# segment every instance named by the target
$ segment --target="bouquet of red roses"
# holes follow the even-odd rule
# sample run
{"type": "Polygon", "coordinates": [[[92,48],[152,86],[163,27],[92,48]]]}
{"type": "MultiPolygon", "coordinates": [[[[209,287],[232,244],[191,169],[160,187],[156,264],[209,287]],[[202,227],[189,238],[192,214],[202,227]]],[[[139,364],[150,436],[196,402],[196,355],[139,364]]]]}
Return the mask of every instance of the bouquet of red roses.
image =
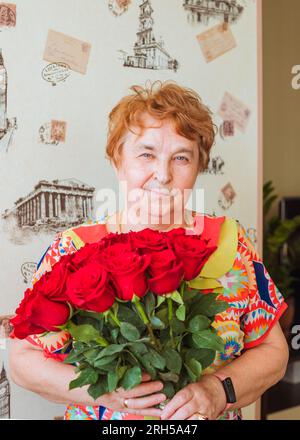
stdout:
{"type": "Polygon", "coordinates": [[[16,311],[16,315],[11,321],[14,327],[14,336],[21,339],[30,335],[67,330],[72,338],[72,348],[63,362],[76,366],[77,378],[70,383],[70,389],[89,385],[88,392],[95,400],[104,393],[111,392],[121,386],[128,390],[141,383],[142,371],[148,372],[153,380],[159,378],[165,383],[164,392],[169,398],[187,384],[198,380],[203,370],[213,362],[217,351],[224,351],[224,343],[211,325],[215,315],[227,309],[228,303],[217,300],[218,294],[211,291],[203,293],[189,286],[190,281],[196,278],[207,260],[216,249],[198,235],[188,235],[182,227],[168,232],[160,232],[149,229],[123,234],[110,233],[98,242],[86,245],[74,253],[64,256],[34,284],[33,288],[26,290],[24,298],[16,311]]]}

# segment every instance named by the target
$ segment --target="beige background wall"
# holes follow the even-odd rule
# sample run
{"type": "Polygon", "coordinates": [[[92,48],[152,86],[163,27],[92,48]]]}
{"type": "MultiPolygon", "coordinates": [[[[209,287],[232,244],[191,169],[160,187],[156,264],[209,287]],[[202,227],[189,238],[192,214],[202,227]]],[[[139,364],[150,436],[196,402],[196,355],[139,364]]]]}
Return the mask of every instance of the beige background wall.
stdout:
{"type": "Polygon", "coordinates": [[[300,196],[300,174],[299,169],[300,161],[300,88],[296,90],[292,88],[292,67],[300,64],[300,0],[263,0],[263,56],[264,120],[264,139],[263,143],[264,159],[264,182],[272,178],[279,196],[300,196]]]}
{"type": "MultiPolygon", "coordinates": [[[[182,0],[150,0],[153,8],[154,31],[157,41],[163,40],[164,49],[174,58],[178,59],[180,65],[177,71],[173,70],[125,67],[123,57],[126,53],[132,55],[139,28],[139,11],[142,0],[133,0],[127,12],[116,18],[109,9],[109,0],[48,0],[14,0],[17,10],[17,26],[1,30],[0,44],[8,77],[8,118],[17,118],[17,126],[10,149],[0,151],[0,287],[0,316],[12,314],[23,296],[24,291],[30,284],[30,276],[24,279],[23,267],[36,264],[52,241],[58,228],[54,216],[49,215],[48,227],[37,222],[17,228],[4,214],[8,211],[14,220],[17,200],[29,197],[40,180],[47,183],[60,182],[61,186],[74,182],[83,183],[97,192],[105,188],[118,190],[113,170],[104,159],[108,112],[133,84],[144,84],[148,80],[174,80],[197,91],[212,110],[217,127],[222,127],[223,119],[218,113],[225,91],[246,105],[247,111],[238,113],[247,116],[248,122],[244,130],[235,128],[234,136],[222,137],[219,131],[211,157],[224,160],[224,168],[200,176],[195,189],[205,189],[205,212],[234,217],[255,235],[260,235],[258,220],[258,208],[260,201],[258,132],[257,59],[257,7],[259,1],[239,0],[245,7],[240,19],[230,26],[236,45],[231,49],[207,64],[196,37],[220,23],[220,17],[215,17],[212,8],[208,22],[188,22],[182,0]],[[49,29],[83,41],[82,51],[92,45],[86,74],[71,71],[65,81],[54,86],[44,80],[42,74],[49,64],[43,57],[49,29]],[[41,130],[49,126],[52,120],[66,122],[66,140],[56,144],[41,142],[41,130]],[[237,194],[232,204],[224,204],[221,191],[229,182],[237,194]]],[[[51,418],[63,414],[64,406],[49,402],[11,383],[11,417],[29,419],[51,418]]],[[[0,350],[0,366],[4,364],[9,375],[6,346],[0,350]]],[[[97,212],[100,202],[96,196],[92,218],[98,218],[97,212]]],[[[194,199],[191,207],[196,208],[194,199]]]]}

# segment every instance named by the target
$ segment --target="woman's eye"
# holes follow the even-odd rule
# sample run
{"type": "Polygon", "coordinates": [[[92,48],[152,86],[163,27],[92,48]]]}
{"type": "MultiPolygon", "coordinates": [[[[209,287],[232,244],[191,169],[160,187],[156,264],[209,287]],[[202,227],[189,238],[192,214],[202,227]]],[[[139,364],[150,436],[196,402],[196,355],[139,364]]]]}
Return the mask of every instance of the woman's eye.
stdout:
{"type": "Polygon", "coordinates": [[[153,155],[149,153],[144,153],[140,156],[143,157],[144,157],[148,159],[151,157],[153,157],[153,155]]]}
{"type": "Polygon", "coordinates": [[[187,158],[184,156],[177,156],[174,158],[179,159],[180,162],[188,162],[188,158],[187,158]]]}

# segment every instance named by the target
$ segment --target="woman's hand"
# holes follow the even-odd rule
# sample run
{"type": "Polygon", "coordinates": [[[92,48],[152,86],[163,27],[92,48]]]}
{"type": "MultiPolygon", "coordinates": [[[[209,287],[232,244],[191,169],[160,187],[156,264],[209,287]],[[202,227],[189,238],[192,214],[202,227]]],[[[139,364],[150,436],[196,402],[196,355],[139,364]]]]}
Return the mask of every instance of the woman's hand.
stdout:
{"type": "Polygon", "coordinates": [[[197,419],[197,413],[207,417],[210,420],[215,420],[222,412],[226,406],[226,396],[221,383],[218,378],[210,375],[204,375],[199,382],[190,384],[185,387],[176,394],[165,407],[161,415],[161,420],[193,420],[197,419]]]}
{"type": "Polygon", "coordinates": [[[119,388],[115,391],[101,396],[92,404],[96,406],[99,405],[105,406],[114,411],[125,412],[138,415],[158,417],[159,418],[162,412],[160,409],[154,408],[154,406],[159,404],[166,400],[166,395],[158,392],[163,389],[163,383],[160,381],[151,381],[151,377],[147,373],[143,373],[142,378],[142,383],[130,390],[124,390],[123,388],[119,388]],[[126,406],[124,403],[126,399],[126,406]]]}

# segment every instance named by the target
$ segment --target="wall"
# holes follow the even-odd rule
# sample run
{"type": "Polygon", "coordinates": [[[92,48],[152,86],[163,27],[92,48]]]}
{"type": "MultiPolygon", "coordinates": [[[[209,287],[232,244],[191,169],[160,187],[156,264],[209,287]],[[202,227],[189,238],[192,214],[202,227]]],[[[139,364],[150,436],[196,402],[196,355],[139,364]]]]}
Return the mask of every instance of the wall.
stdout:
{"type": "MultiPolygon", "coordinates": [[[[97,191],[103,188],[118,189],[114,174],[104,157],[108,113],[114,104],[126,93],[132,84],[144,84],[148,81],[171,79],[196,90],[213,112],[219,131],[213,151],[209,172],[199,177],[196,188],[205,188],[205,212],[238,218],[247,230],[252,240],[256,241],[260,206],[258,124],[257,13],[256,2],[249,0],[238,0],[243,9],[228,18],[229,26],[224,25],[224,11],[214,17],[215,2],[210,0],[208,12],[199,23],[196,16],[184,9],[182,0],[152,0],[153,31],[157,44],[155,57],[149,53],[144,61],[146,65],[138,68],[133,54],[139,26],[139,0],[133,0],[122,14],[114,0],[54,0],[48,1],[20,0],[15,2],[16,7],[1,5],[5,13],[0,14],[0,45],[7,74],[7,86],[3,80],[5,73],[2,67],[2,82],[0,112],[4,126],[0,132],[0,209],[1,219],[0,316],[12,315],[28,286],[37,263],[58,230],[97,217],[97,191]]],[[[11,383],[11,418],[50,418],[63,414],[63,406],[50,403],[18,387],[11,383]]],[[[7,351],[9,343],[2,338],[0,354],[7,370],[7,351]]]]}

